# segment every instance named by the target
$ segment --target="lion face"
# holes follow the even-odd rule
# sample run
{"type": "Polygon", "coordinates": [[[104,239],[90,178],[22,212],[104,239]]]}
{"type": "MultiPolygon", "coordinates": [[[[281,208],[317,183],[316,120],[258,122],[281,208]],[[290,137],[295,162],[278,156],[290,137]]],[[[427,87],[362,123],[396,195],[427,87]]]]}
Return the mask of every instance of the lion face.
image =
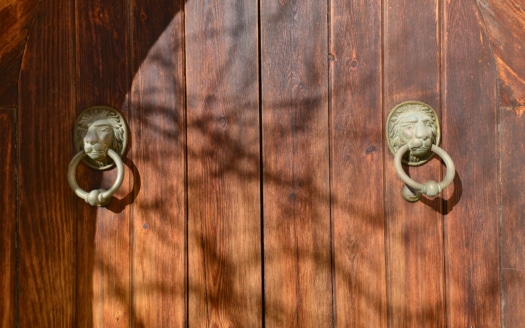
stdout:
{"type": "Polygon", "coordinates": [[[74,144],[77,151],[82,151],[87,155],[82,159],[85,164],[92,168],[99,170],[105,170],[114,166],[113,160],[109,157],[108,152],[111,149],[121,156],[123,156],[128,142],[128,136],[127,127],[124,119],[116,109],[105,106],[93,106],[83,111],[76,119],[73,131],[74,144]]]}
{"type": "Polygon", "coordinates": [[[96,161],[102,162],[106,159],[108,150],[112,145],[114,136],[113,127],[107,119],[101,119],[95,121],[88,126],[87,132],[84,138],[84,152],[92,159],[96,161]]]}
{"type": "Polygon", "coordinates": [[[405,160],[412,165],[418,165],[429,159],[432,155],[431,149],[433,145],[437,144],[439,137],[439,129],[434,110],[422,103],[415,102],[403,104],[393,111],[388,122],[388,128],[389,146],[394,154],[404,145],[408,145],[409,149],[408,156],[405,160]]]}
{"type": "Polygon", "coordinates": [[[409,145],[410,152],[410,156],[421,158],[425,156],[429,153],[432,146],[432,142],[434,137],[433,128],[433,123],[429,118],[429,117],[419,112],[409,112],[400,116],[399,123],[399,131],[400,143],[409,145]]]}

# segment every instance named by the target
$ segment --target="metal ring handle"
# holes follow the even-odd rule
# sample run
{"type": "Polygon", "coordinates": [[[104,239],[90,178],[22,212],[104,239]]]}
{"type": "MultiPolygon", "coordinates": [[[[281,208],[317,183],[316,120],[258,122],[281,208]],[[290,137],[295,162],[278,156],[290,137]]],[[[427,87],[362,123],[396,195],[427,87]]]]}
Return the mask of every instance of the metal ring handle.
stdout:
{"type": "Polygon", "coordinates": [[[447,172],[443,181],[438,183],[432,180],[430,180],[423,184],[415,181],[408,176],[403,169],[401,161],[402,157],[409,149],[408,144],[404,144],[396,153],[394,159],[394,165],[399,178],[409,187],[421,193],[432,197],[437,195],[445,188],[451,184],[455,176],[455,166],[450,156],[441,148],[432,144],[431,151],[437,154],[444,162],[447,168],[447,172]]]}
{"type": "Polygon", "coordinates": [[[76,170],[79,163],[82,159],[86,155],[84,151],[80,151],[74,156],[69,165],[68,172],[68,181],[70,186],[77,196],[83,199],[92,206],[104,206],[108,204],[112,196],[121,186],[124,178],[124,166],[120,156],[112,149],[108,149],[107,155],[115,162],[118,171],[116,180],[112,187],[108,190],[98,189],[93,190],[89,193],[80,188],[76,180],[76,170]]]}

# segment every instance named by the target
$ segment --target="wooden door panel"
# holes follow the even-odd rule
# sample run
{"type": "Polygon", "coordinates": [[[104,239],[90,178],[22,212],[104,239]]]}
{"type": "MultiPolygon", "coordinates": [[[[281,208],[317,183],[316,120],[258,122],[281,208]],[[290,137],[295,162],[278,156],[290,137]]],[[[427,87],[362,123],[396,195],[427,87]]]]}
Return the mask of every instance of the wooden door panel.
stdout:
{"type": "MultiPolygon", "coordinates": [[[[324,1],[218,1],[194,0],[42,1],[37,10],[26,0],[15,8],[34,8],[22,15],[15,42],[28,26],[26,19],[38,10],[23,56],[13,58],[15,43],[8,44],[8,66],[0,53],[0,125],[5,137],[2,143],[2,207],[0,263],[5,273],[0,281],[0,321],[3,326],[36,327],[221,327],[518,327],[524,319],[523,232],[523,145],[523,67],[522,6],[518,0],[324,1]],[[402,183],[393,169],[393,157],[384,141],[384,122],[393,105],[408,100],[420,100],[433,106],[441,120],[442,146],[456,163],[456,180],[441,196],[409,204],[401,196],[402,183]],[[66,176],[68,164],[75,152],[71,138],[73,122],[81,111],[96,104],[116,107],[129,122],[131,147],[124,158],[126,180],[107,208],[92,208],[70,192],[66,176]],[[13,65],[22,59],[17,103],[13,105],[13,65]]],[[[117,171],[97,172],[80,165],[77,174],[81,187],[88,190],[112,185],[117,171]]],[[[416,181],[440,180],[446,169],[436,158],[420,168],[406,168],[416,181]]]]}
{"type": "Polygon", "coordinates": [[[11,0],[1,0],[0,5],[0,36],[2,36],[2,46],[0,50],[0,107],[12,108],[16,107],[17,101],[17,84],[24,47],[29,33],[30,28],[33,23],[39,7],[36,0],[19,1],[11,0]]]}
{"type": "MultiPolygon", "coordinates": [[[[444,311],[445,305],[444,294],[443,255],[443,219],[441,213],[441,196],[434,199],[424,198],[414,204],[406,201],[401,197],[402,183],[394,171],[393,156],[385,145],[385,195],[386,249],[388,292],[388,312],[389,324],[395,327],[410,327],[421,326],[444,327],[444,311]]],[[[385,122],[392,108],[399,103],[410,100],[418,100],[429,104],[441,119],[440,96],[440,14],[437,0],[407,2],[403,1],[389,1],[384,13],[384,99],[383,118],[385,122]]],[[[440,164],[438,160],[433,160],[422,166],[418,167],[405,168],[416,181],[440,180],[440,164]]]]}
{"type": "Polygon", "coordinates": [[[525,256],[525,219],[523,189],[525,181],[523,170],[525,128],[522,114],[525,108],[525,80],[523,76],[525,69],[525,36],[522,32],[525,26],[523,1],[517,0],[505,1],[477,1],[486,26],[496,64],[498,77],[497,101],[499,126],[498,130],[499,136],[500,199],[501,269],[502,326],[507,327],[518,327],[523,324],[525,303],[525,276],[524,272],[525,256]]]}
{"type": "Polygon", "coordinates": [[[457,173],[453,188],[446,189],[445,198],[445,264],[447,283],[447,325],[451,327],[499,327],[501,323],[500,316],[499,252],[498,231],[498,172],[493,160],[497,158],[496,83],[496,69],[494,59],[486,33],[482,28],[482,20],[474,2],[465,1],[461,2],[446,2],[443,8],[443,65],[445,74],[443,78],[443,148],[447,149],[455,164],[457,173]]]}
{"type": "Polygon", "coordinates": [[[331,194],[334,285],[335,323],[336,327],[387,327],[387,301],[385,267],[385,219],[383,186],[384,182],[383,171],[384,164],[382,151],[384,141],[382,127],[382,66],[381,1],[359,1],[333,0],[330,5],[330,90],[331,172],[331,194]]]}
{"type": "Polygon", "coordinates": [[[267,327],[331,327],[332,306],[329,174],[328,103],[327,8],[326,2],[270,1],[261,3],[261,50],[263,174],[263,193],[265,321],[267,327]]]}
{"type": "Polygon", "coordinates": [[[259,103],[257,6],[255,1],[212,1],[190,0],[186,5],[186,69],[188,144],[187,148],[188,178],[188,322],[191,327],[258,327],[262,326],[261,222],[259,103]]]}
{"type": "Polygon", "coordinates": [[[12,327],[16,325],[16,283],[15,285],[17,268],[16,261],[16,233],[17,235],[16,199],[17,192],[15,171],[17,155],[16,152],[16,121],[15,117],[16,111],[12,108],[0,108],[0,131],[3,131],[4,137],[0,142],[0,154],[4,156],[4,161],[0,162],[0,171],[2,175],[0,179],[0,188],[3,192],[0,201],[0,243],[2,247],[0,250],[0,268],[2,268],[3,273],[0,279],[0,322],[0,326],[5,327],[12,327]]]}
{"type": "Polygon", "coordinates": [[[133,174],[132,181],[134,191],[130,198],[132,222],[130,236],[132,240],[131,295],[132,327],[184,327],[186,320],[186,254],[185,153],[186,139],[184,106],[185,102],[184,49],[184,1],[160,1],[136,0],[131,2],[132,32],[132,61],[134,75],[131,89],[127,96],[130,101],[129,116],[132,144],[126,164],[132,167],[133,174]]]}
{"type": "Polygon", "coordinates": [[[525,259],[525,233],[525,202],[522,191],[525,181],[523,171],[523,165],[519,164],[523,160],[525,153],[523,143],[518,142],[525,140],[525,125],[522,116],[523,106],[506,106],[500,108],[500,137],[501,197],[501,233],[502,237],[501,252],[501,282],[503,307],[502,312],[502,321],[506,327],[519,327],[523,322],[525,303],[525,275],[524,271],[525,259]]]}
{"type": "MultiPolygon", "coordinates": [[[[77,198],[81,215],[78,222],[78,293],[77,304],[79,317],[88,321],[78,324],[89,326],[121,325],[126,327],[131,321],[131,247],[132,243],[130,231],[132,225],[130,209],[123,201],[130,188],[132,173],[126,165],[125,179],[121,188],[107,207],[93,209],[77,198]]],[[[75,107],[77,115],[87,108],[96,105],[105,105],[117,108],[129,122],[129,105],[125,103],[132,76],[131,68],[128,0],[112,1],[110,7],[100,1],[75,2],[75,61],[76,65],[75,78],[75,107]]],[[[102,187],[107,188],[113,184],[117,173],[115,169],[102,172],[90,169],[86,169],[78,173],[79,181],[83,181],[85,190],[91,190],[102,187]]],[[[135,147],[132,140],[131,147],[135,147]]]]}
{"type": "Polygon", "coordinates": [[[40,14],[33,24],[31,35],[39,34],[28,43],[24,55],[20,74],[18,108],[18,147],[19,151],[18,168],[18,242],[17,304],[18,327],[71,327],[75,325],[75,304],[77,225],[77,202],[71,194],[66,174],[72,151],[71,124],[75,119],[73,90],[70,82],[74,75],[74,67],[71,61],[72,55],[73,15],[68,1],[47,1],[42,4],[40,14]]]}

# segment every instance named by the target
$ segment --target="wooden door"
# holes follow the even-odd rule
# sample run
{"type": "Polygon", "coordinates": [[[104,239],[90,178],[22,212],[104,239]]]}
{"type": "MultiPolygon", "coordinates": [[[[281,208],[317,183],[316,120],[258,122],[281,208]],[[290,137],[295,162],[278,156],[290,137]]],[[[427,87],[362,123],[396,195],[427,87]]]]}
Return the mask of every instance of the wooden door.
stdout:
{"type": "MultiPolygon", "coordinates": [[[[525,320],[525,203],[523,196],[525,76],[525,2],[518,0],[370,0],[270,0],[197,0],[31,1],[0,0],[0,37],[7,45],[0,53],[0,117],[2,164],[0,220],[2,278],[0,282],[0,321],[3,327],[473,327],[522,327],[525,320]],[[391,108],[405,100],[419,100],[434,106],[441,120],[443,147],[455,162],[457,174],[453,184],[442,195],[412,203],[404,201],[385,138],[384,123],[391,108]],[[131,135],[130,147],[124,158],[126,181],[108,206],[95,209],[76,197],[67,184],[67,167],[74,154],[72,125],[79,112],[95,104],[116,107],[127,120],[131,135]]],[[[112,184],[116,171],[97,172],[81,165],[76,178],[86,191],[112,184]]],[[[416,180],[441,179],[445,169],[437,158],[408,172],[416,180]]]]}

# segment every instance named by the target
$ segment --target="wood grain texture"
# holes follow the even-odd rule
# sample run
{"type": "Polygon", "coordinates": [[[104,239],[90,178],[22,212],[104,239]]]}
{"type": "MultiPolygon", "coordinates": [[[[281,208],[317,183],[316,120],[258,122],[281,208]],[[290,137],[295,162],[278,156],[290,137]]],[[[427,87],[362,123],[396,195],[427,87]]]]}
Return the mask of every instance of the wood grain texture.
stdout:
{"type": "Polygon", "coordinates": [[[72,28],[69,1],[42,1],[41,13],[35,23],[31,34],[39,35],[29,40],[20,71],[18,122],[19,137],[18,146],[20,156],[18,168],[19,176],[18,267],[18,327],[71,327],[76,325],[75,293],[76,275],[76,228],[77,212],[76,203],[67,181],[67,169],[72,156],[71,123],[76,118],[72,107],[73,91],[71,84],[74,68],[71,64],[72,28]]]}
{"type": "Polygon", "coordinates": [[[517,106],[525,104],[525,79],[524,75],[525,69],[525,33],[523,33],[525,26],[525,2],[522,0],[476,0],[483,22],[486,27],[486,31],[496,63],[499,78],[501,81],[500,91],[501,95],[500,99],[504,106],[517,106]]]}
{"type": "Polygon", "coordinates": [[[293,1],[261,1],[261,62],[263,138],[264,246],[265,320],[267,327],[330,327],[332,323],[331,242],[330,227],[328,87],[328,58],[327,3],[320,1],[293,1]]]}
{"type": "Polygon", "coordinates": [[[525,4],[521,1],[506,0],[508,1],[477,1],[478,6],[491,43],[491,48],[494,53],[499,81],[498,92],[499,119],[500,183],[500,193],[501,277],[501,285],[502,327],[518,327],[523,324],[525,317],[525,273],[525,256],[523,251],[525,247],[524,233],[525,229],[525,204],[523,200],[523,187],[525,180],[522,170],[522,164],[524,152],[525,128],[522,115],[525,108],[525,44],[525,36],[523,32],[525,25],[525,4]]]}
{"type": "Polygon", "coordinates": [[[131,214],[133,222],[132,293],[132,327],[185,327],[186,317],[186,245],[185,158],[186,137],[185,126],[184,17],[184,1],[150,1],[136,0],[132,2],[133,46],[133,65],[135,74],[131,88],[130,119],[130,128],[134,147],[130,149],[129,157],[134,166],[134,197],[131,214]]]}
{"type": "Polygon", "coordinates": [[[357,1],[333,0],[330,4],[330,52],[332,56],[330,68],[331,128],[331,169],[332,173],[331,200],[333,223],[334,290],[335,300],[335,327],[387,327],[386,302],[385,247],[384,239],[385,233],[383,194],[383,147],[382,118],[381,25],[381,1],[357,1]]]}
{"type": "Polygon", "coordinates": [[[443,109],[443,146],[454,160],[457,172],[453,187],[446,190],[445,246],[447,286],[447,327],[500,327],[500,287],[498,219],[498,179],[497,154],[496,85],[496,66],[487,35],[475,3],[471,1],[446,1],[443,8],[444,30],[443,59],[443,109]]]}
{"type": "Polygon", "coordinates": [[[21,62],[29,31],[32,24],[39,9],[38,0],[0,0],[0,34],[1,38],[0,57],[0,107],[13,107],[17,102],[17,88],[21,62]]]}
{"type": "MultiPolygon", "coordinates": [[[[129,326],[131,322],[131,258],[132,254],[131,213],[129,206],[129,194],[134,193],[133,186],[137,183],[132,170],[132,165],[124,155],[125,171],[125,180],[107,207],[93,208],[78,198],[74,201],[79,207],[78,236],[78,259],[77,294],[76,305],[78,309],[78,325],[99,327],[106,326],[129,326]]],[[[75,27],[75,87],[76,93],[74,111],[76,115],[87,108],[96,105],[104,105],[116,108],[127,120],[129,115],[126,97],[131,84],[131,47],[129,31],[129,3],[125,0],[113,1],[109,3],[98,1],[76,2],[74,7],[75,27]]],[[[84,190],[107,188],[115,181],[116,169],[102,172],[86,168],[83,164],[77,171],[77,179],[84,190]]],[[[135,147],[133,139],[130,147],[135,147]]],[[[73,126],[70,120],[69,129],[73,126]]]]}
{"type": "Polygon", "coordinates": [[[525,255],[524,251],[525,247],[525,201],[523,195],[523,187],[525,183],[525,178],[522,165],[517,163],[522,163],[525,153],[525,144],[516,140],[525,141],[525,124],[523,116],[523,107],[518,106],[514,107],[500,107],[500,140],[501,204],[501,248],[502,314],[503,327],[518,327],[523,324],[525,316],[525,255]]]}
{"type": "MultiPolygon", "coordinates": [[[[520,327],[525,319],[525,236],[522,163],[525,153],[524,10],[523,0],[404,0],[256,1],[161,0],[71,1],[0,0],[0,128],[4,137],[0,144],[0,191],[0,268],[0,326],[5,327],[367,327],[520,327]],[[401,196],[402,183],[393,169],[393,157],[384,142],[384,121],[393,105],[410,99],[424,101],[436,109],[441,120],[442,146],[456,163],[455,182],[438,197],[408,204],[401,196]],[[125,158],[126,181],[107,208],[92,208],[72,194],[67,182],[67,166],[74,153],[71,131],[76,115],[92,105],[108,105],[119,109],[129,122],[132,144],[125,158]]],[[[116,171],[97,172],[80,165],[76,176],[85,190],[112,185],[116,171]]],[[[436,159],[421,167],[406,169],[416,181],[439,180],[446,168],[436,159]]]]}
{"type": "Polygon", "coordinates": [[[188,140],[188,185],[189,327],[262,327],[261,222],[259,110],[257,3],[253,1],[215,1],[191,0],[186,3],[186,61],[188,140]]]}
{"type": "Polygon", "coordinates": [[[525,35],[523,31],[525,27],[525,5],[523,1],[515,0],[496,1],[492,0],[477,0],[477,4],[483,19],[495,58],[499,81],[498,96],[500,131],[499,129],[501,211],[500,209],[501,247],[502,326],[507,327],[517,327],[523,324],[525,316],[525,277],[524,273],[525,259],[523,251],[525,244],[524,234],[525,228],[524,222],[523,185],[524,180],[520,164],[523,160],[523,142],[515,142],[525,140],[522,114],[524,109],[525,101],[525,35]]]}
{"type": "MultiPolygon", "coordinates": [[[[443,271],[443,224],[441,212],[441,196],[431,199],[423,196],[420,201],[413,203],[405,201],[401,194],[403,184],[394,170],[393,157],[385,142],[385,201],[387,256],[388,306],[389,327],[445,327],[445,298],[444,294],[445,282],[443,271]]],[[[393,106],[404,101],[417,100],[426,103],[433,107],[441,119],[440,100],[440,27],[438,0],[413,1],[409,3],[397,1],[384,1],[384,123],[393,106]]],[[[440,182],[440,163],[436,158],[424,165],[405,169],[414,180],[424,182],[430,179],[440,182]]]]}
{"type": "Polygon", "coordinates": [[[2,268],[2,274],[0,278],[0,327],[16,327],[16,261],[17,215],[16,207],[17,205],[17,188],[16,165],[17,156],[16,151],[16,130],[15,117],[16,113],[14,109],[8,109],[0,108],[0,131],[2,131],[4,137],[0,143],[0,154],[2,154],[2,159],[0,162],[0,190],[3,191],[0,197],[0,243],[2,246],[0,249],[0,268],[2,268]]]}

